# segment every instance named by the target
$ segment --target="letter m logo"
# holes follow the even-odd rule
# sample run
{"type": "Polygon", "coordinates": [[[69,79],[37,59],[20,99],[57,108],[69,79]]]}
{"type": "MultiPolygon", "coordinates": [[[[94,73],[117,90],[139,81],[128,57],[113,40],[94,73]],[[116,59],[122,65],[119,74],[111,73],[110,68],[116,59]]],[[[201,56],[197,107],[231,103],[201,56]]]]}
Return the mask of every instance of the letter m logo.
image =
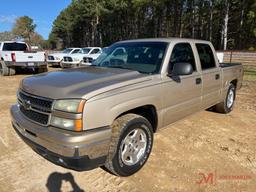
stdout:
{"type": "Polygon", "coordinates": [[[209,173],[208,175],[205,174],[200,172],[198,175],[200,176],[200,178],[196,183],[200,185],[203,184],[214,184],[214,174],[213,173],[209,173]]]}

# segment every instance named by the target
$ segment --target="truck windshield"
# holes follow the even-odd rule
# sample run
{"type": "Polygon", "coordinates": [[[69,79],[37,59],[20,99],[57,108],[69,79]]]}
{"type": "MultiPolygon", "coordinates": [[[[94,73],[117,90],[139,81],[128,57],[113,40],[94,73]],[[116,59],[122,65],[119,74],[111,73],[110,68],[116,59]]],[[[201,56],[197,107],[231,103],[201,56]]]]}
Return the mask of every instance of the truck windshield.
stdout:
{"type": "Polygon", "coordinates": [[[69,48],[65,49],[61,52],[66,54],[70,53],[73,49],[70,49],[69,48]]]}
{"type": "Polygon", "coordinates": [[[90,52],[91,48],[84,48],[82,49],[84,54],[88,54],[90,52]]]}
{"type": "Polygon", "coordinates": [[[168,43],[162,42],[124,42],[122,43],[118,43],[113,45],[104,51],[92,64],[100,67],[119,68],[133,70],[138,71],[142,73],[152,74],[159,73],[166,50],[168,43]]]}
{"type": "Polygon", "coordinates": [[[18,43],[14,42],[12,43],[4,43],[3,47],[3,51],[26,51],[27,49],[27,45],[24,43],[18,43]]]}

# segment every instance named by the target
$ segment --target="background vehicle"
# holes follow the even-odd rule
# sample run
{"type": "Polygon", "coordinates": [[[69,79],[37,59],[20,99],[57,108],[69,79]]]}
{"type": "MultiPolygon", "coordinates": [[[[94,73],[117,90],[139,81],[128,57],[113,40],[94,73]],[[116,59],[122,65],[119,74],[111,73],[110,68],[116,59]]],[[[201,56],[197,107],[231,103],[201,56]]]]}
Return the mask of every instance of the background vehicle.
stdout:
{"type": "Polygon", "coordinates": [[[112,173],[121,176],[129,176],[141,169],[147,160],[151,151],[153,143],[153,134],[161,128],[165,127],[191,114],[211,107],[218,112],[225,113],[231,112],[233,108],[237,89],[241,87],[242,83],[243,69],[242,65],[233,63],[227,64],[219,64],[214,48],[210,42],[199,40],[172,38],[164,39],[148,39],[125,41],[116,43],[109,48],[106,53],[96,60],[93,66],[48,73],[43,76],[30,77],[23,80],[18,91],[18,104],[12,106],[11,111],[13,125],[18,134],[38,153],[56,164],[76,170],[87,170],[103,165],[112,173]]]}
{"type": "Polygon", "coordinates": [[[63,68],[66,68],[80,66],[81,64],[90,65],[92,61],[93,60],[98,58],[98,57],[102,52],[101,48],[99,47],[84,47],[86,48],[82,48],[81,51],[76,54],[70,55],[65,55],[63,58],[62,64],[61,64],[63,68]],[[85,57],[89,59],[88,60],[84,60],[85,57]],[[87,62],[84,62],[85,61],[87,62]]]}
{"type": "Polygon", "coordinates": [[[47,60],[48,64],[51,64],[53,66],[60,66],[60,65],[62,61],[64,56],[66,55],[70,55],[75,54],[81,52],[82,49],[80,48],[66,48],[66,49],[61,52],[62,53],[57,53],[49,54],[47,58],[48,58],[47,60]]]}
{"type": "Polygon", "coordinates": [[[7,41],[3,42],[0,42],[0,74],[4,76],[13,75],[16,73],[16,69],[19,67],[26,68],[31,68],[35,70],[35,72],[46,72],[47,70],[47,64],[45,61],[45,53],[43,52],[31,51],[30,50],[29,46],[24,42],[7,41]]]}

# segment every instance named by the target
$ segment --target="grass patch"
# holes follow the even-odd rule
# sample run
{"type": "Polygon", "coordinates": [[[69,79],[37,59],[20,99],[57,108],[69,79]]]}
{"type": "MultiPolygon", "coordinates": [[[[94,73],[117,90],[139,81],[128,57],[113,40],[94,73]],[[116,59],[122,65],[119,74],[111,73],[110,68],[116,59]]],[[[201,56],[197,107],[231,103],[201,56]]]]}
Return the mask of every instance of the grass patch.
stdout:
{"type": "Polygon", "coordinates": [[[246,80],[252,81],[256,81],[256,66],[244,66],[244,74],[243,79],[246,80]]]}

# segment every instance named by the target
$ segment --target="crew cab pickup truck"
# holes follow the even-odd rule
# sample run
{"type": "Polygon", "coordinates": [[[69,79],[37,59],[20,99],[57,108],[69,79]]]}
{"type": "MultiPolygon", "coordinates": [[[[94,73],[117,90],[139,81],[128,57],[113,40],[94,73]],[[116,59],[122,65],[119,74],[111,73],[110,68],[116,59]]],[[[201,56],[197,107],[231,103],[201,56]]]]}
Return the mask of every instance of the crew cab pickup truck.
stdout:
{"type": "Polygon", "coordinates": [[[231,112],[234,106],[236,92],[242,85],[243,68],[241,64],[219,64],[214,48],[210,42],[190,39],[167,38],[165,39],[149,39],[122,41],[114,44],[96,60],[92,66],[52,72],[23,79],[18,90],[18,103],[11,107],[12,123],[14,128],[19,136],[40,155],[54,163],[75,170],[86,170],[102,166],[114,174],[121,176],[128,176],[138,171],[146,162],[152,149],[154,132],[200,110],[211,108],[218,112],[225,113],[231,112]],[[117,50],[121,50],[118,55],[111,54],[117,50]]]}
{"type": "Polygon", "coordinates": [[[102,52],[101,48],[99,47],[84,47],[86,48],[82,48],[81,51],[76,54],[70,55],[66,55],[63,57],[63,61],[61,63],[62,68],[69,68],[76,67],[80,66],[84,64],[85,65],[90,65],[92,61],[98,58],[98,57],[102,52]],[[86,58],[86,60],[83,59],[86,58]]]}
{"type": "Polygon", "coordinates": [[[3,42],[0,42],[0,75],[5,76],[11,75],[15,75],[17,67],[28,68],[32,68],[38,73],[47,71],[47,64],[45,61],[45,53],[43,52],[31,51],[30,50],[29,46],[24,42],[7,41],[3,42]]]}
{"type": "Polygon", "coordinates": [[[53,66],[61,66],[61,62],[63,61],[63,57],[67,55],[70,55],[79,53],[83,50],[80,48],[67,48],[62,51],[63,52],[57,53],[53,53],[48,55],[47,59],[47,63],[52,65],[53,66]]]}

